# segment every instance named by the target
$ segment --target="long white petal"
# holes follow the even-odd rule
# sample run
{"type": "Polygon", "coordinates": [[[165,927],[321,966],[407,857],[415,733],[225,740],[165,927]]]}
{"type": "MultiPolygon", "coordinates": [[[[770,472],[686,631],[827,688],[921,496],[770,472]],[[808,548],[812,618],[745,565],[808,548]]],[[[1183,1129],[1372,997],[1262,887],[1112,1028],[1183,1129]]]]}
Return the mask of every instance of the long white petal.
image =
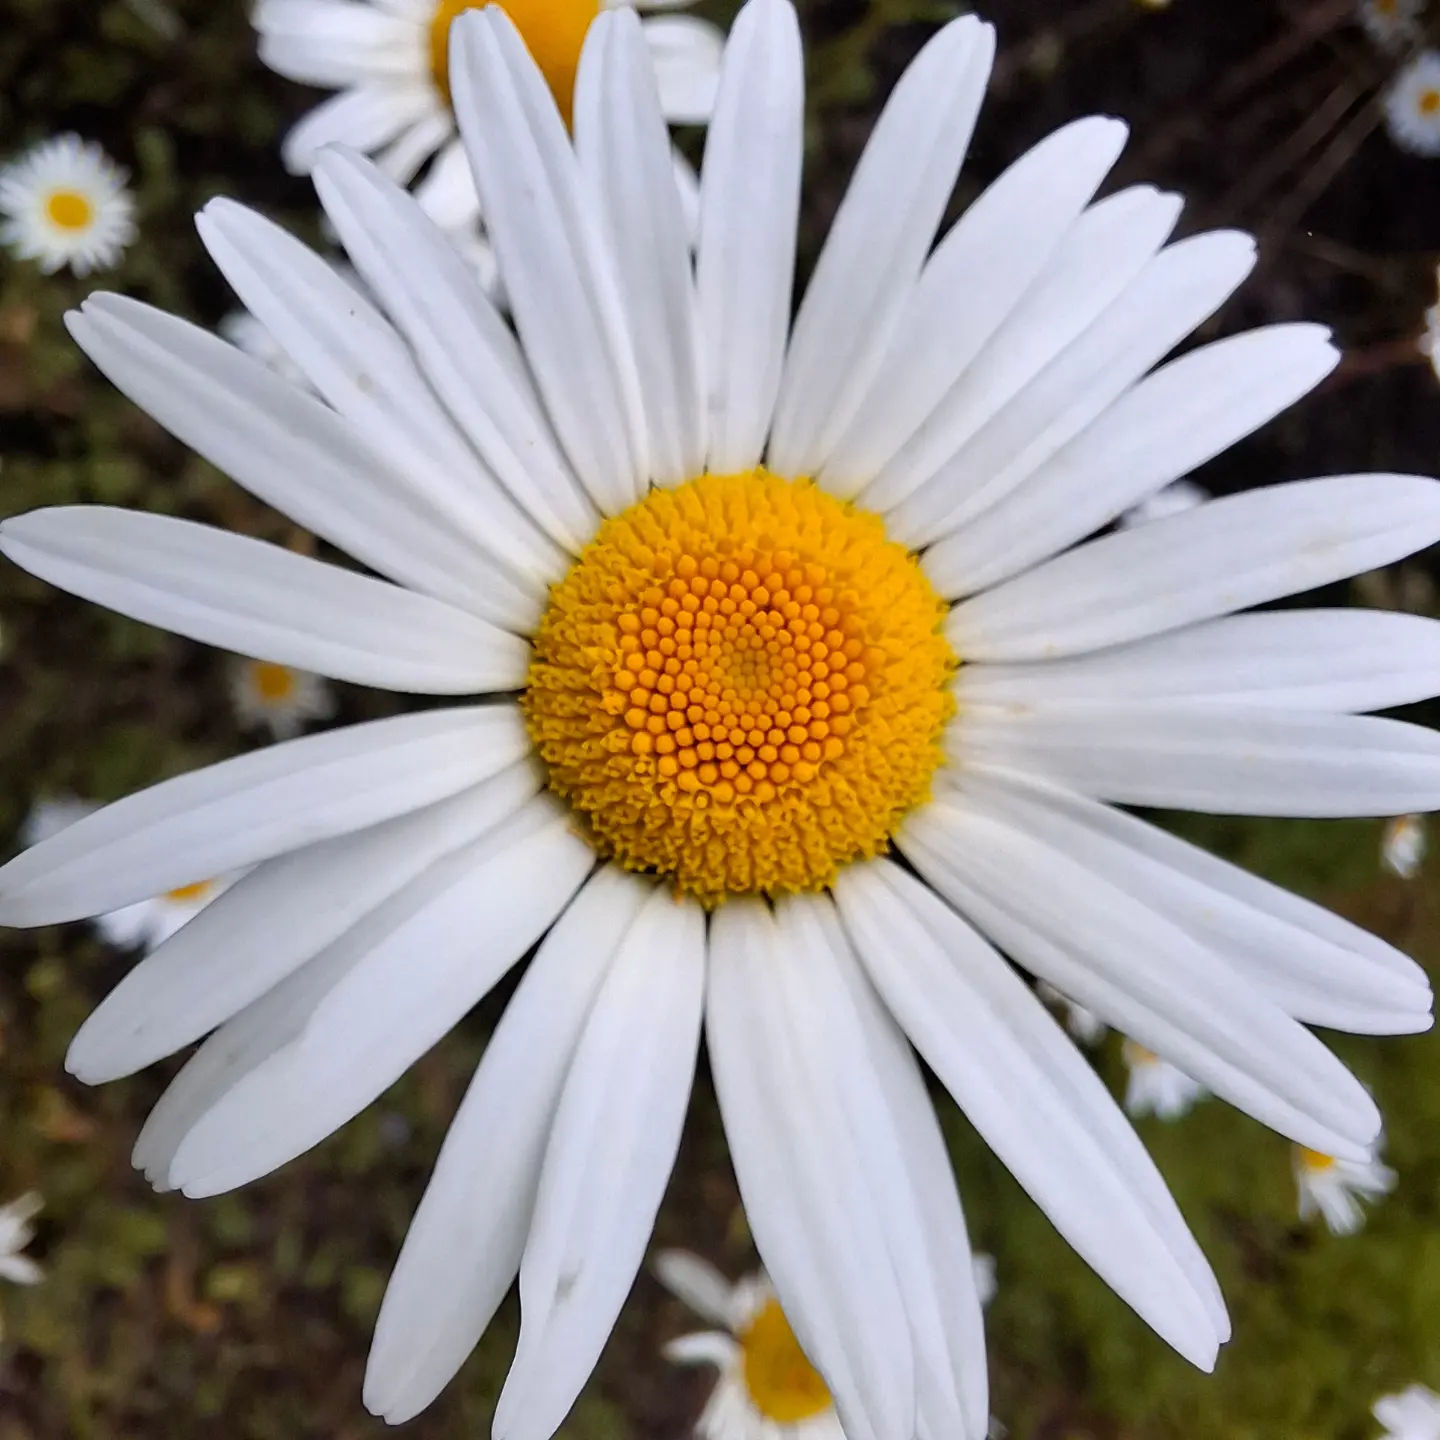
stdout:
{"type": "Polygon", "coordinates": [[[310,110],[287,134],[281,146],[281,159],[292,174],[307,174],[321,148],[339,140],[368,152],[378,150],[393,142],[410,126],[423,121],[433,110],[435,99],[430,85],[415,85],[413,81],[380,77],[362,85],[341,91],[310,110]]]}
{"type": "Polygon", "coordinates": [[[648,884],[609,866],[590,879],[546,937],[504,1013],[452,1123],[390,1279],[377,1323],[366,1373],[364,1395],[366,1407],[392,1424],[402,1423],[426,1408],[458,1369],[484,1331],[519,1270],[553,1118],[582,1028],[618,947],[649,892],[648,884]]]}
{"type": "Polygon", "coordinates": [[[469,694],[518,689],[524,682],[530,651],[522,639],[446,602],[241,535],[173,517],[96,505],[53,507],[13,518],[0,525],[0,551],[15,563],[67,591],[136,619],[220,648],[337,679],[410,693],[469,694]]]}
{"type": "Polygon", "coordinates": [[[1151,1161],[1096,1073],[1026,986],[987,944],[926,887],[886,861],[848,867],[834,887],[842,918],[876,987],[895,1017],[987,1142],[1086,1262],[1168,1342],[1198,1366],[1209,1370],[1228,1329],[1215,1281],[1151,1161]]]}
{"type": "Polygon", "coordinates": [[[701,181],[701,208],[696,277],[709,428],[708,469],[729,474],[754,467],[762,457],[781,380],[793,289],[803,145],[803,60],[797,20],[790,0],[748,0],[734,23],[726,47],[715,110],[707,134],[701,181]]]}
{"type": "Polygon", "coordinates": [[[575,148],[594,209],[616,265],[641,383],[652,478],[660,485],[675,485],[701,474],[705,459],[705,408],[700,369],[700,343],[689,237],[674,176],[671,148],[640,20],[629,7],[601,13],[588,31],[575,87],[575,148]]]}
{"type": "Polygon", "coordinates": [[[647,16],[642,32],[655,78],[660,108],[667,122],[672,125],[707,124],[713,112],[725,39],[723,32],[710,22],[691,16],[647,16]]]}
{"type": "Polygon", "coordinates": [[[616,513],[640,497],[649,468],[640,384],[614,265],[585,196],[575,155],[551,93],[509,17],[496,5],[460,16],[451,29],[451,72],[455,109],[518,331],[553,424],[580,480],[603,513],[616,513]]]}
{"type": "Polygon", "coordinates": [[[511,705],[489,705],[425,712],[365,723],[276,744],[154,785],[90,815],[0,867],[0,923],[18,926],[51,924],[101,913],[409,813],[484,781],[529,753],[529,742],[517,711],[511,705]]]}
{"type": "Polygon", "coordinates": [[[469,843],[519,809],[544,783],[537,767],[528,759],[474,788],[416,812],[267,861],[238,881],[138,964],[87,1019],[74,1038],[66,1059],[67,1070],[86,1083],[97,1084],[125,1076],[195,1041],[229,1019],[326,947],[444,855],[469,843]]]}
{"type": "Polygon", "coordinates": [[[1333,477],[1264,488],[1200,505],[1185,512],[1089,542],[952,609],[946,632],[962,659],[1004,661],[1039,660],[1075,654],[1148,636],[1312,588],[1390,563],[1440,540],[1440,482],[1411,476],[1374,474],[1333,477]]]}
{"type": "Polygon", "coordinates": [[[770,470],[785,476],[810,476],[820,471],[880,369],[910,301],[968,148],[994,58],[994,30],[966,15],[937,32],[903,74],[880,115],[833,222],[796,319],[785,364],[767,460],[770,470]]]}
{"type": "Polygon", "coordinates": [[[1323,326],[1278,325],[1230,337],[1186,354],[1139,383],[1013,491],[936,543],[925,555],[925,572],[944,596],[974,594],[1085,538],[1149,495],[1217,455],[1297,401],[1331,371],[1340,358],[1323,326]]]}
{"type": "Polygon", "coordinates": [[[684,1250],[668,1249],[657,1253],[652,1262],[652,1269],[660,1283],[697,1315],[713,1324],[729,1328],[734,1322],[732,1299],[733,1287],[715,1267],[702,1258],[684,1250]]]}
{"type": "MultiPolygon", "coordinates": [[[[570,831],[570,817],[562,805],[542,795],[481,839],[444,858],[304,968],[330,972],[331,983],[308,1008],[297,1007],[304,1023],[294,1038],[239,1080],[196,1122],[176,1148],[167,1177],[171,1185],[194,1197],[218,1194],[266,1174],[314,1146],[370,1103],[457,1022],[549,927],[581,884],[593,861],[593,851],[570,831]]],[[[285,984],[303,983],[304,969],[285,984]]]]}
{"type": "Polygon", "coordinates": [[[331,89],[351,85],[390,68],[399,75],[414,63],[414,52],[406,43],[415,41],[414,26],[376,6],[358,6],[342,0],[258,0],[252,11],[252,23],[258,35],[261,62],[290,79],[331,89]]]}
{"type": "Polygon", "coordinates": [[[558,1429],[598,1359],[641,1264],[680,1141],[699,1045],[705,989],[706,945],[704,912],[694,900],[678,900],[663,886],[653,893],[622,940],[583,1029],[554,1115],[520,1272],[521,1328],[516,1357],[495,1411],[496,1440],[547,1440],[558,1429]]]}

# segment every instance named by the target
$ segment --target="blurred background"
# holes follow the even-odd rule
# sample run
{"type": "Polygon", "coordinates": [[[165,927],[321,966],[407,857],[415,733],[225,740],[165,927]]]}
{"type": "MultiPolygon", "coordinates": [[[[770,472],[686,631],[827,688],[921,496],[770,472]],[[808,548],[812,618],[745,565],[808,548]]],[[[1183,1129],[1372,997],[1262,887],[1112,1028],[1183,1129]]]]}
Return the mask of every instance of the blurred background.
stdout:
{"type": "MultiPolygon", "coordinates": [[[[0,1203],[33,1189],[45,1197],[30,1253],[46,1273],[36,1287],[0,1286],[0,1440],[151,1436],[360,1440],[386,1431],[360,1404],[363,1363],[384,1283],[445,1129],[509,989],[505,987],[362,1116],[309,1155],[238,1194],[199,1203],[153,1194],[128,1163],[136,1132],[174,1065],[91,1091],[63,1074],[64,1049],[89,1010],[134,960],[86,926],[0,935],[0,1203]]],[[[1196,477],[1212,493],[1335,471],[1440,469],[1440,383],[1420,345],[1440,257],[1440,161],[1404,153],[1385,132],[1383,98],[1404,53],[1386,52],[1358,26],[1353,0],[991,0],[981,13],[999,27],[999,62],[957,198],[957,208],[1048,130],[1091,111],[1122,116],[1133,136],[1109,187],[1147,180],[1189,197],[1181,232],[1236,224],[1259,236],[1262,260],[1250,284],[1199,337],[1274,320],[1311,319],[1333,327],[1348,358],[1325,387],[1196,477]]],[[[1397,1185],[1351,1237],[1299,1218],[1289,1145],[1212,1098],[1179,1119],[1137,1122],[1225,1286],[1236,1330],[1212,1378],[1178,1361],[1086,1270],[944,1099],[940,1103],[976,1245],[995,1256],[999,1290],[987,1313],[995,1415],[1011,1436],[1304,1440],[1374,1436],[1373,1399],[1417,1381],[1440,1389],[1440,1039],[1334,1040],[1382,1104],[1397,1185]]],[[[234,305],[196,239],[192,213],[215,194],[236,196],[322,244],[309,184],[286,175],[276,158],[281,135],[318,97],[261,67],[243,0],[7,0],[0,32],[0,160],[66,129],[99,141],[133,176],[140,236],[116,271],[85,282],[0,255],[0,514],[90,500],[181,514],[302,548],[314,543],[182,448],[99,377],[66,338],[61,315],[94,288],[118,289],[212,326],[234,305]]],[[[104,800],[263,741],[232,707],[230,658],[71,600],[7,565],[0,566],[0,845],[14,846],[38,799],[104,800]]],[[[801,251],[808,268],[885,94],[929,33],[962,7],[930,0],[799,0],[810,55],[809,150],[801,251]]],[[[1379,822],[1236,822],[1175,818],[1188,836],[1371,927],[1436,971],[1439,891],[1432,866],[1407,879],[1384,868],[1379,822]]],[[[665,1363],[659,1345],[694,1323],[650,1277],[642,1275],[594,1380],[564,1431],[578,1440],[669,1440],[690,1434],[710,1381],[665,1363]]],[[[704,1070],[655,1243],[693,1248],[736,1277],[755,1263],[704,1070]]],[[[515,1341],[513,1297],[455,1384],[406,1433],[430,1438],[483,1435],[515,1341]]],[[[1433,556],[1322,598],[1436,613],[1433,556]]],[[[343,719],[384,713],[385,696],[338,688],[343,719]]],[[[1118,1037],[1091,1052],[1118,1094],[1127,1080],[1118,1037]]],[[[698,9],[727,24],[735,5],[716,0],[698,9]]],[[[1429,43],[1440,43],[1440,6],[1432,5],[1429,43]]]]}

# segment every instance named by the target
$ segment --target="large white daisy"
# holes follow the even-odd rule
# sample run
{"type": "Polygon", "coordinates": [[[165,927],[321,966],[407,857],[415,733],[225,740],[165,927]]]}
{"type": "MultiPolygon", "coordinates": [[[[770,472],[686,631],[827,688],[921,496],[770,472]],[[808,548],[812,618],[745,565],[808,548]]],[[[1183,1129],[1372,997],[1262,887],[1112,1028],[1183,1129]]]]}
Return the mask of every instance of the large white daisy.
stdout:
{"type": "Polygon", "coordinates": [[[1440,538],[1440,484],[1402,475],[1338,476],[1247,493],[1097,539],[1097,529],[1293,403],[1336,363],[1324,329],[1290,323],[1227,338],[1157,366],[1248,274],[1254,245],[1232,231],[1167,242],[1180,202],[1144,186],[1093,201],[1126,136],[1119,121],[1080,120],[1021,158],[935,243],[988,78],[994,36],[972,17],[941,29],[905,74],[875,127],[793,325],[790,320],[803,131],[802,48],[789,0],[750,0],[729,38],[706,156],[694,266],[642,27],[630,10],[606,11],[586,35],[571,133],[513,23],[495,7],[456,22],[455,104],[513,309],[513,333],[416,202],[353,152],[321,155],[316,186],[375,306],[285,232],[229,201],[206,207],[200,231],[228,279],[324,398],[307,394],[209,333],[130,300],[98,295],[71,322],[76,338],[119,388],[238,481],[377,573],[363,574],[184,520],[92,506],[39,511],[0,526],[13,560],[81,596],[255,658],[397,691],[482,698],[287,742],[154,786],[79,823],[0,869],[0,921],[55,924],[251,864],[256,867],[132,972],[80,1031],[68,1062],[88,1082],[120,1077],[208,1034],[142,1131],[135,1158],[156,1182],[201,1197],[245,1183],[306,1150],[371,1101],[540,941],[454,1121],[383,1302],[364,1395],[391,1421],[420,1411],[453,1375],[519,1273],[522,1333],[495,1420],[506,1440],[545,1440],[584,1384],[637,1271],[676,1150],[703,1026],[741,1193],[764,1265],[852,1440],[985,1434],[988,1416],[981,1316],[960,1202],[912,1043],[1026,1189],[1092,1267],[1181,1353],[1208,1368],[1229,1328],[1214,1277],[1129,1122],[1011,960],[1300,1145],[1360,1159],[1380,1128],[1371,1097],[1304,1024],[1385,1034],[1426,1029],[1432,997],[1421,970],[1382,941],[1114,807],[1115,803],[1299,816],[1416,813],[1440,802],[1440,736],[1362,713],[1440,690],[1440,624],[1404,614],[1322,610],[1229,614],[1388,563],[1440,538]]]}
{"type": "MultiPolygon", "coordinates": [[[[434,157],[415,192],[428,213],[448,230],[465,234],[478,214],[479,202],[457,129],[448,71],[451,25],[466,10],[482,8],[484,0],[259,0],[253,12],[262,62],[290,79],[339,92],[304,118],[287,136],[281,154],[294,173],[309,174],[323,146],[339,142],[375,156],[382,171],[406,184],[434,157]]],[[[648,12],[643,27],[665,117],[673,124],[705,123],[713,109],[723,38],[714,25],[695,17],[674,13],[692,0],[504,0],[503,6],[535,58],[568,122],[572,117],[573,95],[581,48],[592,22],[606,9],[631,7],[648,12]]]]}

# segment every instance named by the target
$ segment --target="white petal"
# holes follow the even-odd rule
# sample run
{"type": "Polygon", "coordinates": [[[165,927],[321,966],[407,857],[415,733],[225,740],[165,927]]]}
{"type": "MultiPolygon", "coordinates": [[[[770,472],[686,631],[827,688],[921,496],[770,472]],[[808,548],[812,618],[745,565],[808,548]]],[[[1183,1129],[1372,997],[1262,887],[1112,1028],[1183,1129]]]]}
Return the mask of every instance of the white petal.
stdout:
{"type": "Polygon", "coordinates": [[[734,23],[727,43],[715,109],[707,134],[701,181],[701,216],[696,271],[704,375],[708,389],[709,470],[723,475],[753,468],[762,457],[781,380],[793,288],[803,144],[803,61],[798,26],[791,0],[748,0],[734,23]]]}
{"type": "Polygon", "coordinates": [[[100,294],[66,317],[72,336],[113,383],[178,438],[262,500],[371,567],[409,587],[460,604],[511,628],[525,629],[537,619],[544,599],[542,588],[520,582],[490,560],[490,552],[457,534],[438,514],[421,503],[403,475],[382,460],[326,404],[270,371],[265,365],[197,327],[124,297],[100,294]]]}
{"type": "Polygon", "coordinates": [[[11,1254],[0,1254],[0,1277],[19,1285],[32,1286],[41,1283],[44,1278],[44,1273],[40,1266],[26,1256],[11,1254]]]}
{"type": "Polygon", "coordinates": [[[519,1269],[553,1117],[583,1025],[619,944],[649,892],[648,884],[609,866],[589,880],[542,943],[496,1029],[451,1126],[393,1272],[378,1319],[366,1373],[364,1397],[368,1409],[395,1425],[411,1418],[431,1403],[480,1339],[519,1269]]]}
{"type": "Polygon", "coordinates": [[[1388,719],[1287,710],[1178,703],[1163,707],[1095,704],[1033,708],[1021,715],[974,708],[953,726],[946,744],[957,761],[978,760],[1039,775],[1089,796],[1118,803],[1226,814],[1330,818],[1397,815],[1440,809],[1440,732],[1388,719]]]}
{"type": "Polygon", "coordinates": [[[922,874],[1017,961],[1142,1045],[1281,1134],[1327,1154],[1362,1154],[1380,1129],[1379,1112],[1363,1087],[1318,1040],[1242,977],[1219,952],[1208,948],[1116,883],[1126,869],[1110,853],[1072,855],[1056,847],[1044,834],[1029,834],[999,808],[969,794],[908,820],[900,845],[922,874]]]}
{"type": "Polygon", "coordinates": [[[583,1029],[555,1113],[520,1271],[521,1330],[515,1360],[497,1405],[493,1429],[497,1440],[548,1440],[559,1427],[598,1359],[641,1264],[679,1144],[699,1046],[705,987],[705,914],[694,900],[679,900],[663,885],[655,890],[623,939],[583,1029]]]}
{"type": "Polygon", "coordinates": [[[711,921],[711,966],[706,1020],[708,1049],[731,1155],[752,1232],[794,1333],[834,1394],[846,1433],[855,1440],[903,1440],[914,1433],[915,1392],[911,1341],[884,1234],[838,1092],[807,1072],[797,1032],[808,1020],[781,984],[780,969],[791,961],[767,909],[761,902],[731,899],[711,921]]]}
{"type": "Polygon", "coordinates": [[[1179,514],[1094,540],[953,608],[946,635],[966,660],[1021,661],[1075,654],[1151,635],[1323,585],[1392,562],[1440,540],[1440,483],[1410,475],[1348,475],[1274,486],[1210,502],[1179,514]]]}
{"type": "Polygon", "coordinates": [[[582,188],[578,165],[553,97],[512,22],[498,6],[460,16],[452,28],[452,80],[456,112],[518,331],[555,428],[582,483],[602,511],[613,514],[640,498],[649,468],[640,385],[616,272],[582,188]]]}
{"type": "Polygon", "coordinates": [[[429,84],[403,80],[380,80],[338,93],[314,108],[286,135],[281,152],[285,167],[295,174],[307,174],[321,148],[332,142],[346,143],[368,152],[378,150],[394,141],[407,127],[420,122],[435,109],[436,99],[429,84]]]}
{"type": "Polygon", "coordinates": [[[518,689],[524,682],[530,651],[525,641],[445,602],[250,538],[177,518],[94,505],[37,510],[0,524],[0,553],[54,585],[130,617],[227,650],[341,680],[412,693],[469,694],[518,689]]]}
{"type": "Polygon", "coordinates": [[[402,77],[415,63],[415,27],[376,6],[351,3],[347,0],[259,0],[251,12],[262,63],[290,79],[305,84],[333,89],[354,84],[388,69],[402,77]]]}
{"type": "Polygon", "coordinates": [[[1255,262],[1255,244],[1248,235],[1221,231],[1192,237],[1162,250],[1107,309],[909,497],[887,514],[887,532],[912,547],[934,542],[1006,496],[1085,429],[1168,352],[1217,309],[1249,273],[1255,262]]]}
{"type": "Polygon", "coordinates": [[[365,158],[337,146],[319,157],[315,172],[316,191],[349,256],[414,351],[417,363],[476,451],[510,495],[555,540],[575,553],[588,541],[599,520],[560,452],[515,339],[450,239],[428,219],[412,197],[377,172],[365,158]]]}
{"type": "Polygon", "coordinates": [[[1086,1262],[1168,1342],[1199,1367],[1210,1369],[1228,1329],[1215,1281],[1147,1154],[1097,1075],[1026,986],[979,936],[915,879],[884,861],[848,867],[834,887],[842,918],[880,995],[976,1128],[1086,1262]]]}
{"type": "Polygon", "coordinates": [[[1146,639],[1068,659],[1012,664],[962,666],[954,686],[961,705],[1023,706],[1059,703],[1134,703],[1160,707],[1175,701],[1307,710],[1361,712],[1388,709],[1440,695],[1440,622],[1419,615],[1352,609],[1270,610],[1222,617],[1146,639]]]}
{"type": "MultiPolygon", "coordinates": [[[[932,472],[934,465],[905,481],[927,436],[944,423],[948,396],[1046,267],[1083,242],[1079,230],[1066,236],[1122,148],[1127,130],[1120,122],[1094,116],[1065,127],[1026,153],[980,196],[947,234],[926,265],[883,366],[819,477],[826,488],[840,495],[853,495],[878,475],[872,508],[885,509],[932,472]]],[[[1129,207],[1122,207],[1127,229],[1134,229],[1129,207]]],[[[953,452],[956,442],[939,454],[935,464],[953,452]]]]}
{"type": "Polygon", "coordinates": [[[98,914],[405,814],[484,781],[529,753],[529,742],[517,711],[510,705],[487,705],[425,712],[365,723],[276,744],[157,784],[102,809],[0,867],[0,924],[23,926],[49,924],[98,914]]]}
{"type": "Polygon", "coordinates": [[[456,136],[438,155],[421,180],[413,188],[414,199],[426,216],[452,239],[455,234],[477,226],[480,220],[480,203],[467,154],[460,138],[456,136]]]}
{"type": "Polygon", "coordinates": [[[702,1332],[675,1338],[662,1346],[661,1353],[667,1360],[680,1365],[712,1365],[723,1370],[735,1364],[741,1355],[740,1347],[727,1332],[702,1332]]]}
{"type": "Polygon", "coordinates": [[[732,1286],[716,1268],[700,1257],[684,1250],[669,1249],[657,1253],[652,1262],[652,1268],[661,1284],[704,1320],[729,1328],[732,1322],[732,1286]]]}
{"type": "Polygon", "coordinates": [[[671,148],[639,19],[630,9],[603,12],[588,30],[575,89],[576,150],[595,214],[616,265],[641,385],[650,459],[650,478],[660,485],[676,485],[702,473],[705,458],[704,403],[700,370],[699,336],[689,237],[674,176],[671,148]]]}
{"type": "Polygon", "coordinates": [[[1333,369],[1339,358],[1323,326],[1283,324],[1234,336],[1185,354],[1138,384],[1014,490],[939,542],[925,555],[925,571],[943,595],[951,597],[980,591],[1081,540],[1145,498],[1214,457],[1294,403],[1333,369]]]}
{"type": "Polygon", "coordinates": [[[723,32],[710,22],[691,16],[647,17],[642,32],[656,84],[660,109],[668,124],[706,124],[713,113],[725,40],[723,32]]]}
{"type": "Polygon", "coordinates": [[[967,15],[939,30],[905,71],[875,125],[825,242],[794,325],[778,399],[767,461],[770,470],[785,476],[814,475],[821,469],[879,371],[909,303],[959,173],[982,102],[994,54],[994,29],[967,15]]]}
{"type": "Polygon", "coordinates": [[[266,1174],[314,1146],[370,1103],[457,1022],[546,930],[584,879],[594,855],[571,831],[568,811],[543,795],[473,844],[445,857],[283,985],[303,987],[308,970],[327,972],[331,982],[317,998],[295,1007],[300,1027],[294,1037],[237,1081],[191,1128],[177,1147],[166,1179],[192,1198],[218,1194],[266,1174]]]}
{"type": "Polygon", "coordinates": [[[81,1026],[66,1057],[67,1069],[87,1084],[97,1084],[127,1075],[195,1041],[265,993],[445,855],[471,842],[513,813],[539,790],[543,778],[528,759],[474,788],[413,813],[267,861],[234,884],[131,971],[81,1026]]]}

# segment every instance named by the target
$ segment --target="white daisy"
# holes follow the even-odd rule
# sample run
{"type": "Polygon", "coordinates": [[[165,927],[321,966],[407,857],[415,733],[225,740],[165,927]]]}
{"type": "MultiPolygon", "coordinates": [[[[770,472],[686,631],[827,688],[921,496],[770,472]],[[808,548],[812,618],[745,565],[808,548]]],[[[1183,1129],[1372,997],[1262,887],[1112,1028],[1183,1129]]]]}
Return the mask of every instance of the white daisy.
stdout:
{"type": "Polygon", "coordinates": [[[1206,1087],[1175,1066],[1127,1038],[1121,1047],[1128,1074],[1124,1104],[1127,1113],[1136,1118],[1151,1115],[1163,1120],[1175,1120],[1185,1115],[1206,1092],[1206,1087]]]}
{"type": "MultiPolygon", "coordinates": [[[[472,237],[480,203],[457,131],[448,72],[451,28],[458,15],[483,7],[484,0],[259,0],[253,13],[262,62],[289,79],[340,92],[309,114],[287,137],[281,154],[293,173],[309,174],[323,146],[338,141],[374,156],[385,173],[405,185],[434,157],[416,192],[423,207],[449,233],[472,237]]],[[[646,16],[643,28],[666,119],[675,124],[706,123],[713,108],[724,37],[711,23],[672,12],[691,0],[499,0],[532,52],[566,119],[570,121],[581,46],[592,23],[603,10],[628,6],[661,13],[646,16]]]]}
{"type": "Polygon", "coordinates": [[[852,1436],[983,1435],[988,1421],[981,1317],[958,1195],[910,1039],[1000,1157],[1091,1265],[1181,1353],[1208,1368],[1229,1328],[1214,1278],[1138,1138],[1091,1067],[1000,952],[1297,1143],[1358,1160],[1380,1131],[1374,1101],[1305,1025],[1393,1034],[1431,1024],[1425,974],[1387,944],[1115,807],[1120,804],[1297,816],[1410,814],[1440,803],[1440,735],[1362,713],[1430,696],[1440,673],[1440,624],[1411,615],[1306,609],[1229,613],[1372,569],[1440,540],[1440,483],[1396,474],[1316,479],[1225,498],[1130,531],[1085,537],[1287,407],[1336,363],[1324,329],[1278,324],[1164,358],[1244,280],[1255,247],[1233,231],[1167,242],[1179,202],[1144,186],[1091,203],[1125,138],[1119,121],[1080,120],[1021,158],[933,245],[988,78],[994,35],[972,16],[942,28],[899,81],[858,167],[792,328],[790,321],[804,119],[799,29],[789,0],[750,0],[729,38],[706,155],[695,265],[639,19],[606,11],[586,36],[572,137],[514,25],[494,7],[457,21],[456,104],[518,336],[411,198],[353,152],[321,156],[316,186],[376,305],[362,304],[298,241],[232,202],[207,206],[199,229],[227,277],[325,398],[308,396],[210,334],[125,298],[95,296],[71,328],[115,384],[236,480],[375,572],[360,573],[178,518],[82,505],[7,519],[0,549],[70,591],[232,651],[387,690],[483,698],[288,741],[152,787],[84,821],[0,869],[0,922],[48,925],[251,864],[257,868],[128,976],[79,1032],[68,1062],[88,1082],[122,1076],[218,1029],[181,1072],[142,1133],[135,1158],[159,1184],[206,1196],[246,1183],[309,1148],[371,1101],[540,941],[455,1119],[383,1302],[364,1393],[392,1421],[422,1410],[460,1365],[518,1272],[523,1322],[495,1423],[507,1440],[544,1440],[579,1392],[632,1283],[678,1144],[702,1025],[743,1202],[775,1290],[852,1436]]]}
{"type": "Polygon", "coordinates": [[[766,1276],[759,1272],[733,1285],[703,1259],[687,1251],[662,1251],[655,1262],[656,1275],[671,1292],[704,1319],[722,1328],[680,1337],[664,1346],[665,1358],[682,1365],[714,1365],[720,1374],[695,1429],[704,1440],[844,1440],[844,1433],[828,1388],[802,1350],[766,1276]]]}
{"type": "Polygon", "coordinates": [[[1385,1432],[1381,1440],[1440,1440],[1440,1395],[1418,1383],[1398,1393],[1385,1396],[1375,1402],[1372,1413],[1385,1432]]]}
{"type": "Polygon", "coordinates": [[[1379,1161],[1377,1144],[1368,1156],[1359,1160],[1336,1157],[1300,1146],[1292,1146],[1292,1165],[1297,1187],[1299,1216],[1303,1221],[1318,1213],[1333,1234],[1344,1235],[1355,1233],[1364,1225],[1365,1213],[1358,1199],[1376,1200],[1392,1192],[1397,1178],[1394,1170],[1379,1161]]]}
{"type": "Polygon", "coordinates": [[[1383,865],[1398,877],[1407,880],[1414,879],[1418,874],[1426,852],[1426,826],[1424,817],[1417,815],[1405,815],[1392,818],[1386,822],[1382,837],[1381,857],[1383,865]]]}
{"type": "Polygon", "coordinates": [[[309,722],[332,718],[335,708],[334,696],[327,681],[321,677],[291,666],[236,656],[230,668],[230,687],[232,703],[239,723],[246,728],[266,727],[275,739],[289,739],[299,734],[309,722]]]}
{"type": "Polygon", "coordinates": [[[1440,51],[1427,49],[1403,66],[1396,74],[1386,94],[1384,107],[1388,133],[1398,148],[1424,158],[1440,156],[1440,51]]]}
{"type": "Polygon", "coordinates": [[[15,1284],[30,1286],[39,1283],[44,1277],[39,1265],[22,1253],[33,1239],[34,1229],[31,1222],[43,1207],[43,1198],[37,1192],[29,1192],[0,1207],[0,1278],[15,1284]]]}
{"type": "Polygon", "coordinates": [[[1210,499],[1207,491],[1194,481],[1181,479],[1169,485],[1132,507],[1121,515],[1118,522],[1121,528],[1128,528],[1184,512],[1210,499]]]}
{"type": "Polygon", "coordinates": [[[72,134],[65,134],[38,144],[0,170],[0,241],[21,259],[35,260],[43,272],[52,273],[67,265],[77,276],[114,266],[136,234],[133,200],[126,186],[127,172],[113,162],[99,145],[72,134]]]}
{"type": "Polygon", "coordinates": [[[1419,33],[1418,20],[1424,9],[1424,0],[1357,0],[1356,13],[1358,21],[1372,41],[1384,49],[1393,50],[1399,49],[1412,42],[1419,33]]]}
{"type": "Polygon", "coordinates": [[[1104,1038],[1108,1028],[1102,1019],[1084,1007],[1076,1004],[1047,982],[1039,981],[1036,988],[1037,993],[1047,1004],[1065,1011],[1065,1026],[1069,1033],[1083,1045],[1096,1045],[1104,1038]]]}

